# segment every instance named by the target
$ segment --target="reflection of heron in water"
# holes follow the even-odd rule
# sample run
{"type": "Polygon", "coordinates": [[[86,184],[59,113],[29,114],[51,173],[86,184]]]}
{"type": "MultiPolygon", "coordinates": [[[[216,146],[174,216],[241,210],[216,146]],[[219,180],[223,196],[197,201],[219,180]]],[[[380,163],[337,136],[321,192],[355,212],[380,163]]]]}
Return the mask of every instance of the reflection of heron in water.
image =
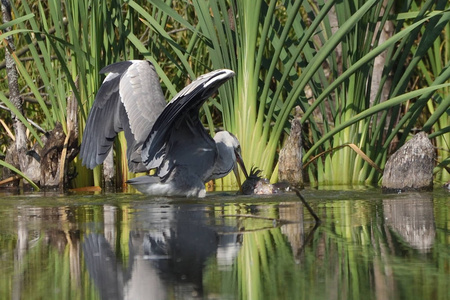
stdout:
{"type": "Polygon", "coordinates": [[[87,121],[79,154],[87,168],[93,168],[104,161],[110,151],[115,138],[118,132],[124,131],[127,142],[127,154],[129,169],[133,172],[144,172],[151,169],[157,169],[154,176],[142,176],[128,181],[142,193],[154,195],[179,195],[205,197],[205,183],[214,179],[222,178],[233,170],[240,186],[240,180],[236,163],[240,164],[245,175],[247,174],[240,154],[240,144],[236,137],[227,131],[221,131],[215,134],[214,139],[208,135],[199,118],[199,109],[208,98],[214,94],[221,85],[234,76],[234,72],[226,69],[217,70],[200,76],[175,96],[167,105],[154,67],[149,61],[135,61],[118,62],[102,69],[101,73],[109,73],[99,90],[87,121]]]}
{"type": "Polygon", "coordinates": [[[129,266],[126,268],[122,267],[117,261],[111,246],[102,234],[90,234],[85,239],[83,244],[84,256],[89,273],[98,289],[102,299],[142,299],[143,295],[148,295],[152,299],[166,299],[167,291],[164,283],[159,276],[158,270],[151,265],[150,261],[145,261],[142,256],[134,256],[130,250],[129,266]]]}
{"type": "Polygon", "coordinates": [[[112,247],[102,234],[90,234],[85,237],[83,245],[84,256],[90,276],[97,287],[102,299],[167,299],[169,291],[175,291],[179,295],[196,295],[201,297],[203,293],[204,270],[207,260],[215,255],[219,264],[231,264],[240,249],[239,235],[235,226],[219,224],[215,226],[209,225],[212,221],[205,215],[204,206],[196,205],[189,205],[189,210],[181,206],[175,210],[171,205],[163,209],[153,204],[147,209],[143,209],[134,217],[140,228],[147,228],[140,230],[134,230],[130,232],[128,266],[122,266],[117,260],[112,247]]]}

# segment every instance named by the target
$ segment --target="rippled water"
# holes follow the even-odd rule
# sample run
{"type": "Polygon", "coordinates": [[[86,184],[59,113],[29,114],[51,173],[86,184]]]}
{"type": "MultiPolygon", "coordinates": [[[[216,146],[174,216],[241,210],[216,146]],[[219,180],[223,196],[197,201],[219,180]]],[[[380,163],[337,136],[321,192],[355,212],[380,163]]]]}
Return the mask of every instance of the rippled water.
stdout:
{"type": "Polygon", "coordinates": [[[384,195],[378,189],[328,190],[307,189],[302,193],[323,222],[316,228],[313,218],[294,194],[270,196],[237,196],[230,194],[210,194],[205,200],[158,198],[132,194],[83,195],[63,195],[36,194],[16,196],[1,196],[0,201],[0,299],[299,299],[450,299],[450,193],[438,188],[432,193],[384,195]]]}

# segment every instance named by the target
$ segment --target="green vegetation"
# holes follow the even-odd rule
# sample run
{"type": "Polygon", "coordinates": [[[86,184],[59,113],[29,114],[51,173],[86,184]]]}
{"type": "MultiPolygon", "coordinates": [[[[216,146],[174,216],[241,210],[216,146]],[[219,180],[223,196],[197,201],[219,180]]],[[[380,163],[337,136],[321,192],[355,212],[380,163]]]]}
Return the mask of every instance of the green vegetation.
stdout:
{"type": "MultiPolygon", "coordinates": [[[[376,189],[344,192],[310,190],[305,193],[324,222],[313,232],[313,219],[292,194],[241,202],[242,197],[214,197],[200,203],[179,201],[175,206],[162,200],[156,204],[152,199],[133,195],[34,197],[33,201],[26,196],[3,197],[0,202],[0,251],[2,255],[2,274],[0,278],[0,298],[5,299],[98,299],[100,287],[88,267],[85,258],[90,254],[83,245],[88,235],[94,233],[103,234],[114,253],[108,263],[96,265],[105,268],[111,276],[103,278],[108,290],[118,288],[130,291],[134,285],[145,284],[152,286],[157,277],[161,280],[160,291],[177,299],[192,295],[187,287],[203,292],[202,298],[237,299],[376,299],[448,299],[449,293],[448,282],[450,213],[447,194],[442,190],[424,194],[381,195],[376,189]],[[193,259],[189,250],[192,244],[185,245],[185,228],[200,228],[200,226],[216,232],[216,246],[221,247],[222,257],[213,251],[203,260],[193,259]],[[170,232],[161,243],[175,249],[168,258],[143,259],[146,237],[170,232]],[[198,218],[166,220],[168,216],[176,211],[198,218]],[[198,272],[190,272],[185,269],[186,262],[198,272]]],[[[192,243],[205,240],[193,238],[192,243]]]]}
{"type": "MultiPolygon", "coordinates": [[[[98,73],[102,67],[116,61],[130,59],[148,59],[155,64],[168,100],[195,77],[212,69],[229,68],[236,72],[236,77],[219,89],[219,96],[203,105],[202,118],[212,134],[216,128],[226,129],[236,134],[241,142],[245,164],[259,167],[271,181],[277,181],[277,156],[290,129],[289,120],[298,114],[303,125],[305,150],[304,163],[311,161],[305,171],[313,184],[348,184],[377,183],[382,175],[348,145],[354,144],[382,169],[391,153],[419,129],[427,131],[437,147],[439,164],[436,168],[436,182],[442,183],[450,179],[450,173],[444,169],[449,163],[450,126],[449,121],[450,7],[447,0],[405,1],[394,7],[395,1],[368,0],[336,1],[274,1],[162,1],[65,1],[32,2],[12,1],[15,20],[0,26],[0,41],[4,44],[6,35],[13,35],[18,55],[14,56],[20,75],[21,94],[32,101],[26,102],[24,116],[19,115],[29,130],[29,147],[41,139],[28,117],[45,130],[51,130],[57,121],[67,130],[67,100],[73,93],[78,103],[79,141],[82,137],[84,123],[102,78],[98,73]],[[9,26],[14,27],[12,32],[3,31],[9,26]]],[[[101,169],[97,168],[92,172],[81,167],[76,159],[77,176],[73,186],[101,185],[101,169]]],[[[129,176],[123,154],[123,137],[114,148],[120,184],[129,176]]],[[[5,69],[0,69],[0,100],[10,109],[5,69]]],[[[233,184],[234,177],[228,176],[216,184],[226,186],[233,184]]],[[[9,113],[2,111],[2,118],[6,120],[9,113]]],[[[8,144],[4,142],[1,151],[5,152],[8,144]]]]}

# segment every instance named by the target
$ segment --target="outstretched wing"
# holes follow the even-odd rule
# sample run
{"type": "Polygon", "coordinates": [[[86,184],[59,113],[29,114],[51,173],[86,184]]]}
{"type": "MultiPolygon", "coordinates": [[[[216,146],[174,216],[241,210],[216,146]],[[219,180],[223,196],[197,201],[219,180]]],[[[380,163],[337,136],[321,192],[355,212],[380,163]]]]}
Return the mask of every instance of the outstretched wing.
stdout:
{"type": "Polygon", "coordinates": [[[103,82],[97,94],[89,115],[83,136],[80,152],[80,156],[87,167],[92,168],[103,162],[110,150],[118,132],[124,130],[128,148],[127,153],[129,167],[132,172],[146,171],[145,167],[141,162],[141,147],[149,134],[154,123],[165,107],[166,103],[155,68],[150,62],[134,60],[116,63],[102,69],[100,73],[109,73],[103,82]]]}
{"type": "Polygon", "coordinates": [[[214,94],[221,85],[229,79],[234,76],[234,72],[226,69],[221,69],[203,75],[199,77],[177,94],[167,105],[154,124],[150,133],[142,146],[142,161],[148,169],[158,167],[164,159],[165,151],[165,145],[169,138],[171,132],[175,125],[185,121],[184,125],[188,126],[192,125],[194,127],[196,122],[198,122],[198,115],[200,107],[208,98],[214,94]]]}

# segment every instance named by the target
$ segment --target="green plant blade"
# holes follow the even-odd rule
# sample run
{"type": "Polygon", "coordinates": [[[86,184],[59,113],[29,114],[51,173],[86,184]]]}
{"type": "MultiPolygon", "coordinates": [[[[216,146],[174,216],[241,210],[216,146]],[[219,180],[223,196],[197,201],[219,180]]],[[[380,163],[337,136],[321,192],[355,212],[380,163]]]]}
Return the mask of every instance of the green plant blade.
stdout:
{"type": "Polygon", "coordinates": [[[9,169],[25,179],[28,183],[29,182],[32,187],[37,191],[41,190],[40,189],[32,180],[19,170],[10,164],[2,160],[0,160],[0,165],[4,167],[9,169]]]}

